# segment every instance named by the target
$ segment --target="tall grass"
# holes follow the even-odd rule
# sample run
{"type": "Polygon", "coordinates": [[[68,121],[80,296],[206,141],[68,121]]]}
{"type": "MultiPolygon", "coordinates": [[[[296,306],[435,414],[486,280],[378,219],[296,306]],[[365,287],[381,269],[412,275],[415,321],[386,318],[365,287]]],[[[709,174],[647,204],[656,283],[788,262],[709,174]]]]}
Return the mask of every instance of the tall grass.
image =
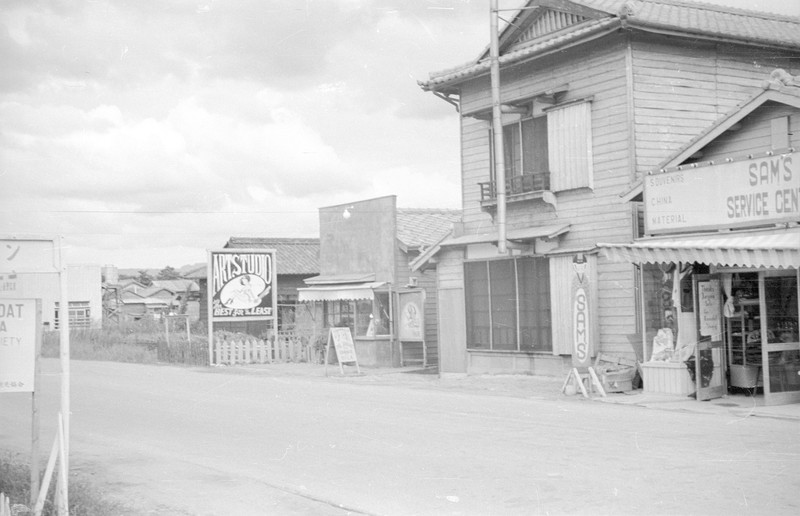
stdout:
{"type": "MultiPolygon", "coordinates": [[[[161,362],[190,365],[208,365],[207,337],[202,324],[191,327],[188,336],[184,325],[174,323],[170,324],[169,341],[163,324],[157,321],[143,320],[119,325],[110,325],[102,329],[76,329],[70,331],[70,358],[80,360],[93,360],[151,364],[161,362]]],[[[58,357],[60,350],[60,335],[57,330],[44,333],[42,349],[42,357],[58,357]]]]}
{"type": "MultiPolygon", "coordinates": [[[[121,503],[110,501],[104,498],[101,493],[90,484],[71,473],[69,485],[69,515],[74,516],[93,516],[124,515],[135,514],[131,508],[121,503]]],[[[30,471],[28,462],[17,455],[6,454],[0,456],[0,491],[10,498],[13,512],[14,505],[23,505],[32,511],[30,507],[30,471]]],[[[50,489],[47,496],[42,514],[46,516],[52,516],[57,514],[57,508],[53,503],[55,499],[55,482],[51,482],[50,489]]],[[[29,514],[22,511],[20,514],[29,514]]],[[[43,466],[39,471],[44,471],[43,466]]]]}

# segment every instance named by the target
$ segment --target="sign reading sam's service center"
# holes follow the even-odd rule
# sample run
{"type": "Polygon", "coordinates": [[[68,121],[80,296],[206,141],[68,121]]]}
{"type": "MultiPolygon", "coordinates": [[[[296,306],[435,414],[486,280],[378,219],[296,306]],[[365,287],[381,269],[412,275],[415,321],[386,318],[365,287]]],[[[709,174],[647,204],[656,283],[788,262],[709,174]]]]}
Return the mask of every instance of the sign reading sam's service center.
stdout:
{"type": "Polygon", "coordinates": [[[785,154],[724,163],[661,173],[647,176],[644,181],[645,221],[647,234],[667,233],[721,227],[738,227],[794,221],[800,219],[800,154],[785,154]]]}

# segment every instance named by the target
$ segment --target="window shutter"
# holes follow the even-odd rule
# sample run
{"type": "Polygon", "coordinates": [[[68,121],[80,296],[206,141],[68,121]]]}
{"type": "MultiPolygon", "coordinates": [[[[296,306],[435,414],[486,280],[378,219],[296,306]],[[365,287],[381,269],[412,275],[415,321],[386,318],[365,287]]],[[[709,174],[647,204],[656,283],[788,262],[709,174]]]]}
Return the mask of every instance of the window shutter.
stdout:
{"type": "Polygon", "coordinates": [[[591,102],[581,102],[550,110],[547,114],[548,124],[548,148],[551,179],[551,187],[554,192],[586,187],[593,188],[593,173],[591,115],[591,102]]]}

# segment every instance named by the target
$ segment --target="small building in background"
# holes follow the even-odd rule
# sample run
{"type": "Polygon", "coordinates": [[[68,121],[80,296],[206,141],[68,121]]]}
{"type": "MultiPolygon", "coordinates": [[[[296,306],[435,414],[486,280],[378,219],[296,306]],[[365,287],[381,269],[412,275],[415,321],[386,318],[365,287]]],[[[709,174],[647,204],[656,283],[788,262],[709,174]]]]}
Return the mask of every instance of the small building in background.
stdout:
{"type": "Polygon", "coordinates": [[[305,304],[311,315],[308,321],[316,335],[324,337],[330,327],[347,327],[351,330],[359,363],[364,366],[395,367],[413,363],[428,366],[438,364],[438,348],[436,270],[432,269],[412,275],[409,264],[423,251],[450,233],[461,216],[460,211],[439,209],[397,209],[395,195],[320,208],[320,267],[318,275],[305,280],[306,287],[299,290],[299,300],[305,304]]]}
{"type": "MultiPolygon", "coordinates": [[[[69,303],[69,319],[71,329],[102,328],[101,267],[97,265],[85,264],[67,265],[67,292],[69,303]]],[[[18,274],[2,274],[0,279],[7,294],[13,293],[14,297],[23,298],[40,298],[42,302],[42,322],[45,329],[55,330],[59,328],[60,310],[60,280],[58,274],[22,273],[18,274]]]]}

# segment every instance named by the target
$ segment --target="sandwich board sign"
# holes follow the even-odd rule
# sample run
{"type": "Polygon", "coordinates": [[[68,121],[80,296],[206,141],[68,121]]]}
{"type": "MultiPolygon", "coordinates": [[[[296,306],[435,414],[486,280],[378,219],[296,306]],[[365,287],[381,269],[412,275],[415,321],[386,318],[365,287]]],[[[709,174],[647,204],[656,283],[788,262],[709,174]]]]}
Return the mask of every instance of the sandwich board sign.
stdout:
{"type": "Polygon", "coordinates": [[[325,355],[325,373],[327,377],[327,366],[331,343],[333,343],[340,369],[340,374],[344,374],[343,364],[355,364],[357,372],[360,375],[360,370],[354,344],[349,327],[334,327],[329,329],[329,333],[325,355]]]}

